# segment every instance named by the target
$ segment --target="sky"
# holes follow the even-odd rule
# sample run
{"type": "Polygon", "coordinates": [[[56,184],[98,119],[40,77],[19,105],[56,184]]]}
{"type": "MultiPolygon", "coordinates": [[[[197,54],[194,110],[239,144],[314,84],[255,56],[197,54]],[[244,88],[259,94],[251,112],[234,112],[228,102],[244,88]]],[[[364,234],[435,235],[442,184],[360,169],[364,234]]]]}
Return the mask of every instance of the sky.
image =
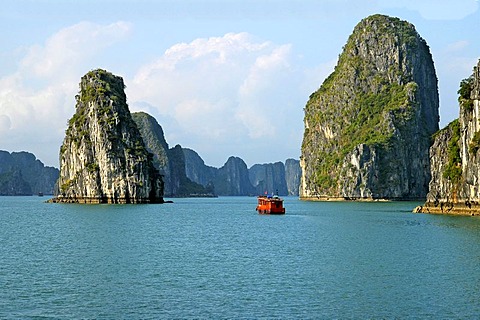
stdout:
{"type": "Polygon", "coordinates": [[[6,0],[1,3],[0,20],[0,71],[0,150],[32,152],[46,165],[59,167],[59,152],[68,122],[75,112],[75,96],[79,90],[80,78],[90,70],[102,68],[124,78],[130,112],[143,111],[155,117],[164,130],[169,147],[177,145],[195,150],[209,166],[221,167],[230,156],[239,156],[250,167],[257,163],[270,163],[291,158],[299,159],[304,127],[303,109],[311,93],[318,89],[326,77],[332,72],[343,47],[356,24],[369,15],[380,13],[411,22],[430,47],[438,78],[440,102],[440,128],[458,117],[457,91],[461,80],[469,76],[480,57],[480,13],[478,0],[354,0],[289,0],[158,0],[6,0]]]}

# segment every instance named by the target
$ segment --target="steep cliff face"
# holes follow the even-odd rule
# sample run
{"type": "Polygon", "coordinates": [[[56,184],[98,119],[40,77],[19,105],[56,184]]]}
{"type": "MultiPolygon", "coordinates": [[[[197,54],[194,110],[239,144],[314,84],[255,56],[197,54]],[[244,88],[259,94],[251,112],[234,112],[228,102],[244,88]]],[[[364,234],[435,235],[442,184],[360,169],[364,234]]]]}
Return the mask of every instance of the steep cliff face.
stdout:
{"type": "Polygon", "coordinates": [[[426,205],[416,210],[425,212],[469,214],[478,214],[480,210],[480,59],[472,75],[461,82],[459,92],[459,100],[460,108],[459,119],[454,121],[435,135],[434,143],[430,149],[431,161],[431,173],[432,177],[429,186],[426,205]]]}
{"type": "Polygon", "coordinates": [[[212,190],[206,188],[201,185],[190,180],[186,174],[186,165],[182,146],[178,145],[170,149],[165,139],[163,130],[154,117],[144,112],[132,113],[132,117],[138,127],[148,151],[153,154],[153,164],[164,177],[164,197],[171,197],[200,196],[213,196],[212,190]]]}
{"type": "Polygon", "coordinates": [[[240,158],[231,156],[227,161],[222,167],[218,169],[218,172],[214,182],[215,188],[215,192],[219,195],[229,195],[233,196],[248,195],[252,195],[256,194],[255,190],[249,180],[248,170],[246,165],[244,161],[240,158]]]}
{"type": "Polygon", "coordinates": [[[295,159],[287,159],[285,162],[285,175],[286,183],[287,185],[288,195],[297,196],[299,195],[299,189],[301,176],[301,172],[300,161],[295,159]]]}
{"type": "Polygon", "coordinates": [[[171,184],[172,196],[178,197],[195,196],[213,196],[214,192],[213,187],[206,187],[193,181],[187,177],[186,172],[186,164],[184,152],[183,148],[179,145],[177,145],[173,148],[169,149],[168,154],[171,172],[171,184]]]}
{"type": "Polygon", "coordinates": [[[251,167],[248,171],[249,175],[249,179],[252,184],[255,188],[256,194],[260,195],[266,192],[270,194],[277,194],[283,196],[288,194],[288,190],[286,182],[285,173],[285,165],[281,162],[275,162],[277,163],[260,164],[256,164],[251,167]]]}
{"type": "Polygon", "coordinates": [[[225,196],[240,195],[240,196],[264,194],[265,191],[272,193],[277,192],[281,195],[298,195],[301,172],[299,160],[287,159],[285,165],[281,162],[265,164],[256,164],[245,171],[246,165],[242,159],[234,157],[229,158],[225,165],[220,169],[206,165],[202,158],[193,150],[184,148],[186,174],[191,180],[211,189],[214,188],[216,194],[225,196]]]}
{"type": "Polygon", "coordinates": [[[5,151],[0,151],[0,195],[29,195],[42,193],[45,194],[53,194],[55,185],[59,175],[59,170],[55,168],[46,166],[32,154],[27,152],[14,152],[10,153],[5,151]]]}
{"type": "Polygon", "coordinates": [[[131,114],[132,118],[135,122],[140,132],[146,147],[149,152],[153,154],[153,163],[163,177],[164,185],[164,195],[168,196],[172,195],[171,180],[171,170],[168,158],[168,153],[169,147],[164,136],[163,130],[154,117],[144,112],[136,112],[131,114]]]}
{"type": "Polygon", "coordinates": [[[300,195],[304,199],[327,198],[356,199],[418,199],[426,196],[430,179],[429,147],[431,135],[438,130],[438,96],[437,79],[429,48],[410,23],[382,15],[374,15],[363,20],[356,26],[346,44],[333,73],[325,80],[320,89],[312,94],[305,108],[305,127],[300,164],[302,168],[300,195]]]}
{"type": "Polygon", "coordinates": [[[213,183],[217,174],[218,168],[206,165],[203,159],[193,150],[187,148],[183,148],[185,159],[185,164],[186,174],[189,179],[204,186],[213,186],[213,183]]]}
{"type": "Polygon", "coordinates": [[[60,175],[58,183],[59,188],[57,196],[53,201],[64,202],[123,203],[163,203],[163,182],[161,176],[154,166],[152,156],[146,149],[140,133],[130,114],[126,101],[123,79],[104,70],[99,69],[90,72],[83,76],[80,83],[80,91],[76,98],[76,112],[70,120],[66,135],[60,151],[60,175]]]}

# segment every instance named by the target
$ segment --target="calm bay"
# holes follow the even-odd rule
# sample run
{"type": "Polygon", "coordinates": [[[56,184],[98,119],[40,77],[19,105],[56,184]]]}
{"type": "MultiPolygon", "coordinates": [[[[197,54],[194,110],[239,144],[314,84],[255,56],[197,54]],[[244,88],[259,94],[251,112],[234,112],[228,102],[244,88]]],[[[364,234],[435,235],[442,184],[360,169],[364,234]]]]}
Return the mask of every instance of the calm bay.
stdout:
{"type": "Polygon", "coordinates": [[[258,215],[255,210],[256,197],[230,197],[173,199],[174,203],[159,205],[84,205],[43,203],[47,197],[0,197],[0,239],[1,257],[0,280],[0,318],[105,319],[282,318],[316,319],[329,318],[474,318],[480,314],[480,219],[475,217],[417,214],[410,213],[418,202],[304,202],[292,197],[285,198],[286,216],[258,215]]]}

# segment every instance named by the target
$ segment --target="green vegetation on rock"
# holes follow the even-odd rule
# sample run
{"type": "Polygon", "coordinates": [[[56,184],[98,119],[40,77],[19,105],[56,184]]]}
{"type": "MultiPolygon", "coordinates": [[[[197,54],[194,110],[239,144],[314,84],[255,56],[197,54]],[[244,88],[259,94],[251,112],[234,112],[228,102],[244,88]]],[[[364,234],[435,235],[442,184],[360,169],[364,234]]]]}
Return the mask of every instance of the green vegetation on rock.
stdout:
{"type": "Polygon", "coordinates": [[[469,111],[473,109],[473,101],[471,98],[471,93],[473,89],[474,80],[474,76],[469,76],[471,77],[462,80],[460,84],[460,87],[458,91],[459,96],[458,100],[460,104],[460,106],[466,110],[470,110],[469,111]]]}
{"type": "Polygon", "coordinates": [[[459,121],[460,120],[456,119],[449,124],[446,129],[450,129],[452,134],[451,138],[448,143],[448,148],[447,152],[448,156],[448,162],[443,173],[443,177],[453,182],[453,183],[457,183],[461,177],[462,173],[461,161],[460,152],[460,126],[459,121]]]}

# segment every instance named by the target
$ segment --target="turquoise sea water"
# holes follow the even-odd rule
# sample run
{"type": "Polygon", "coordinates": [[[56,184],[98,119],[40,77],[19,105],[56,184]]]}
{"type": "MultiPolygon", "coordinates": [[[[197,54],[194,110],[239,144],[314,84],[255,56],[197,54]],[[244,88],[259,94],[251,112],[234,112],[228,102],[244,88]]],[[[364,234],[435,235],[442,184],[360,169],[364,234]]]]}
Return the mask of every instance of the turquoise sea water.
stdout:
{"type": "Polygon", "coordinates": [[[174,199],[174,204],[152,205],[92,205],[46,204],[40,197],[0,197],[0,318],[107,319],[280,318],[284,319],[377,318],[472,318],[480,316],[480,218],[441,216],[409,213],[418,203],[408,202],[380,203],[342,203],[302,202],[295,198],[285,198],[287,214],[283,216],[256,215],[256,197],[226,197],[203,199],[174,199]]]}

